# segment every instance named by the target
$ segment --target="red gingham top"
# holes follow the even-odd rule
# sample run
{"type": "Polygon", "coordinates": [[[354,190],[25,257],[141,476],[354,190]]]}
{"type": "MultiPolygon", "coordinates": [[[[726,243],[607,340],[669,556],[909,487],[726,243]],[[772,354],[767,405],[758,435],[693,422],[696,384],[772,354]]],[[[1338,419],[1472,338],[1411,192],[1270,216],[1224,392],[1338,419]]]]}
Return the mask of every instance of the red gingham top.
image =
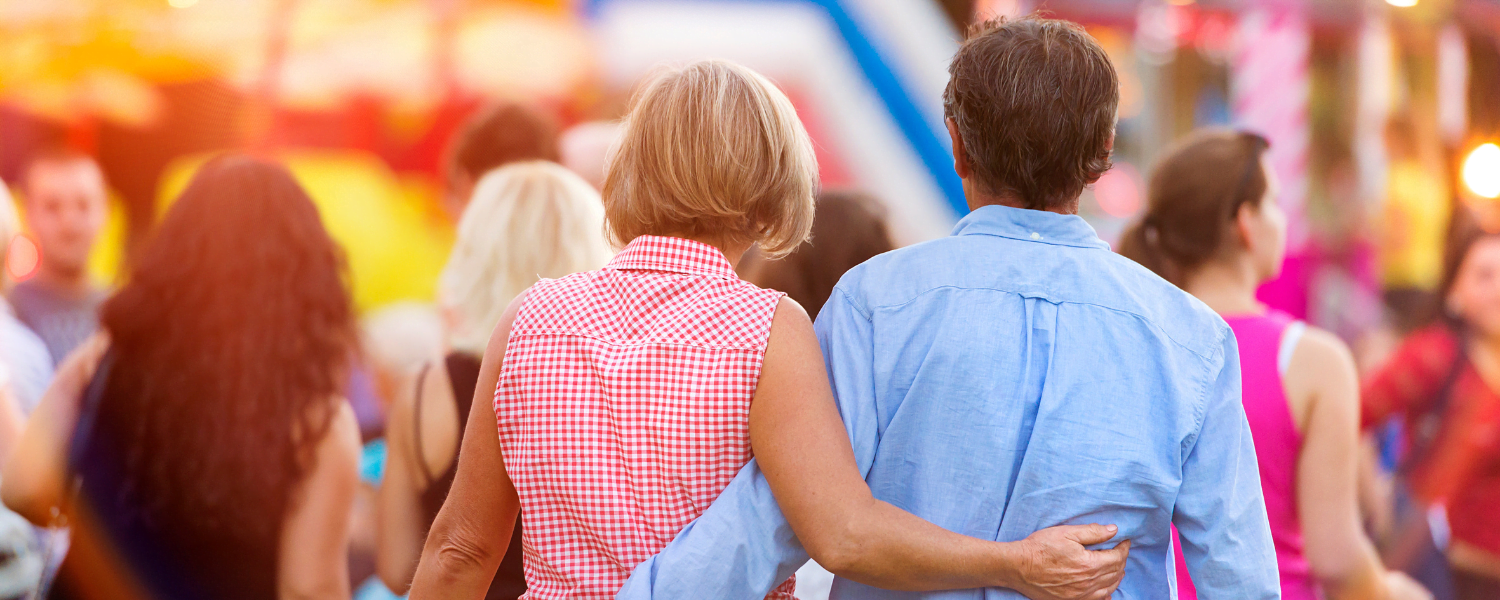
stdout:
{"type": "MultiPolygon", "coordinates": [[[[536,283],[530,290],[512,326],[495,397],[499,439],[508,472],[521,499],[527,600],[612,599],[637,564],[663,549],[684,526],[703,512],[751,457],[747,420],[779,294],[739,280],[726,258],[714,247],[685,239],[645,236],[635,239],[603,269],[536,283]]],[[[767,597],[791,600],[794,583],[789,579],[767,597]]]]}

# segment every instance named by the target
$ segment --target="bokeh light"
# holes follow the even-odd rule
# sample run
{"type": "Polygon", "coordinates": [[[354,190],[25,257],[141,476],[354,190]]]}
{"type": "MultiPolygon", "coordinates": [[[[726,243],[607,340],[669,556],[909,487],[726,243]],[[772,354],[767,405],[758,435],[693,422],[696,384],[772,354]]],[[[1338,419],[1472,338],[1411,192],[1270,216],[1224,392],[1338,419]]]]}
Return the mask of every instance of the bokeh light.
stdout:
{"type": "Polygon", "coordinates": [[[8,250],[6,254],[5,269],[13,280],[25,280],[34,274],[40,262],[40,251],[34,241],[24,235],[17,235],[10,241],[8,250]]]}
{"type": "Polygon", "coordinates": [[[1471,152],[1463,163],[1462,174],[1463,181],[1473,193],[1486,198],[1500,198],[1500,147],[1493,143],[1486,143],[1478,147],[1471,152]]]}
{"type": "Polygon", "coordinates": [[[1119,161],[1094,184],[1094,195],[1101,209],[1112,217],[1127,218],[1134,216],[1142,207],[1140,179],[1137,169],[1129,163],[1119,161]]]}
{"type": "Polygon", "coordinates": [[[169,5],[175,8],[188,8],[197,4],[199,0],[168,0],[169,5]]]}
{"type": "Polygon", "coordinates": [[[1415,6],[1418,2],[1418,0],[1386,0],[1387,3],[1393,6],[1400,7],[1411,7],[1415,6]]]}

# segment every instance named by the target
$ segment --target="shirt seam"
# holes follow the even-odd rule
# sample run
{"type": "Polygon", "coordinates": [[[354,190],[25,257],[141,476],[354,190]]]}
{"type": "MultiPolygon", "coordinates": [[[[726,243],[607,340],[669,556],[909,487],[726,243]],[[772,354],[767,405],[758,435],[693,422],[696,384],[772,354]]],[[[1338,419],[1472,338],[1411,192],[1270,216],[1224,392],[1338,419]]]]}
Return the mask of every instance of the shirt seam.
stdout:
{"type": "MultiPolygon", "coordinates": [[[[967,286],[943,285],[930,288],[904,301],[886,305],[879,305],[873,308],[878,310],[893,309],[905,306],[933,292],[945,289],[968,290],[981,290],[1012,294],[1029,298],[1036,298],[1057,305],[1066,305],[1091,306],[1117,313],[1132,316],[1158,331],[1167,339],[1179,347],[1206,361],[1212,361],[1215,357],[1203,353],[1183,343],[1146,317],[1135,312],[1091,302],[1068,300],[1055,300],[1045,296],[1025,293],[1020,291],[984,286],[967,286]]],[[[1224,331],[1220,330],[1217,335],[1221,344],[1224,331]]],[[[835,287],[836,292],[841,291],[835,287]]]]}
{"type": "Polygon", "coordinates": [[[1113,252],[1109,248],[1086,242],[1053,241],[1044,236],[1040,239],[1033,239],[1028,236],[1012,235],[986,231],[965,231],[958,233],[956,237],[961,237],[967,235],[982,235],[1030,243],[1036,243],[1055,246],[1064,246],[1113,252]]]}
{"type": "MultiPolygon", "coordinates": [[[[1200,393],[1199,400],[1194,407],[1195,413],[1195,423],[1192,434],[1189,439],[1184,440],[1184,449],[1194,447],[1201,434],[1203,423],[1206,419],[1208,405],[1211,400],[1210,396],[1214,389],[1213,381],[1216,380],[1216,373],[1211,370],[1207,379],[1202,383],[1203,387],[1200,393]]],[[[1219,358],[1219,366],[1218,371],[1222,371],[1226,366],[1223,361],[1223,346],[1228,327],[1218,330],[1216,335],[1219,358]]]]}

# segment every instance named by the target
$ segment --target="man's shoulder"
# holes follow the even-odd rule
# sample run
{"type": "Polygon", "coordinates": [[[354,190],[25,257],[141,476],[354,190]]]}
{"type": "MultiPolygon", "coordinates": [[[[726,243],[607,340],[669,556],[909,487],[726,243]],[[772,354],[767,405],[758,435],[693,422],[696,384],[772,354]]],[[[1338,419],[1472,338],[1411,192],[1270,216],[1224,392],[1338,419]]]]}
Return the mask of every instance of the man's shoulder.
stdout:
{"type": "Polygon", "coordinates": [[[1225,336],[1233,336],[1230,328],[1220,316],[1200,300],[1130,259],[1112,252],[1100,252],[1097,259],[1102,267],[1095,300],[1109,308],[1129,313],[1160,330],[1171,340],[1202,356],[1215,357],[1220,354],[1225,336]]]}

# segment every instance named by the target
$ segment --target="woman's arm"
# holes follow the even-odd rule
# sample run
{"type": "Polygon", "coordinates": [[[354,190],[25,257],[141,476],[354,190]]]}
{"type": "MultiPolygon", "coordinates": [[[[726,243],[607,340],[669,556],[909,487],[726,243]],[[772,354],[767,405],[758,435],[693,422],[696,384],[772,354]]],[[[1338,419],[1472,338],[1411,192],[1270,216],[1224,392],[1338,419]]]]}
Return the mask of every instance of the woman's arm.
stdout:
{"type": "Polygon", "coordinates": [[[818,341],[808,317],[795,302],[783,298],[775,313],[761,375],[750,413],[751,440],[755,455],[789,523],[812,557],[837,575],[880,588],[916,591],[1005,586],[1032,597],[1105,598],[1119,585],[1129,542],[1109,551],[1087,552],[1082,545],[1106,542],[1114,535],[1113,528],[1087,526],[1046,530],[1035,535],[1060,536],[1059,542],[1071,542],[1077,555],[1043,554],[1030,551],[1047,545],[985,541],[951,532],[874,498],[859,472],[850,443],[830,389],[818,341]],[[1021,573],[1043,565],[1056,568],[1067,564],[1073,572],[1055,573],[1049,581],[1028,581],[1021,573]]]}
{"type": "Polygon", "coordinates": [[[109,344],[106,335],[97,334],[82,344],[69,355],[59,367],[53,381],[43,396],[27,424],[19,442],[0,475],[0,498],[7,507],[37,525],[51,525],[65,498],[68,445],[77,422],[80,400],[109,344]]]}
{"type": "Polygon", "coordinates": [[[359,483],[360,435],[357,420],[351,407],[339,398],[338,407],[328,432],[316,447],[312,468],[294,495],[283,524],[278,570],[278,595],[281,600],[322,599],[345,599],[349,598],[348,551],[351,522],[350,515],[359,483]]]}
{"type": "MultiPolygon", "coordinates": [[[[429,527],[421,501],[422,495],[431,483],[425,474],[442,474],[457,457],[458,416],[444,363],[437,360],[422,376],[419,389],[399,397],[393,403],[387,423],[388,463],[377,497],[376,565],[378,574],[389,589],[403,595],[409,590],[429,527]],[[416,407],[419,403],[421,419],[418,423],[416,407]],[[415,429],[421,427],[420,445],[415,429]]],[[[414,378],[403,389],[412,390],[419,384],[414,378]]]]}
{"type": "Polygon", "coordinates": [[[459,464],[454,484],[428,535],[411,589],[411,599],[483,598],[507,549],[520,508],[517,493],[506,471],[500,447],[492,397],[496,387],[511,326],[525,297],[524,293],[510,304],[497,326],[486,349],[459,457],[459,464]]]}
{"type": "Polygon", "coordinates": [[[1285,381],[1290,407],[1303,433],[1303,446],[1297,462],[1297,503],[1308,562],[1331,600],[1400,598],[1407,599],[1431,597],[1400,575],[1387,575],[1360,523],[1357,481],[1361,447],[1359,430],[1360,414],[1358,380],[1351,354],[1341,341],[1325,331],[1310,329],[1296,347],[1285,381]]]}

